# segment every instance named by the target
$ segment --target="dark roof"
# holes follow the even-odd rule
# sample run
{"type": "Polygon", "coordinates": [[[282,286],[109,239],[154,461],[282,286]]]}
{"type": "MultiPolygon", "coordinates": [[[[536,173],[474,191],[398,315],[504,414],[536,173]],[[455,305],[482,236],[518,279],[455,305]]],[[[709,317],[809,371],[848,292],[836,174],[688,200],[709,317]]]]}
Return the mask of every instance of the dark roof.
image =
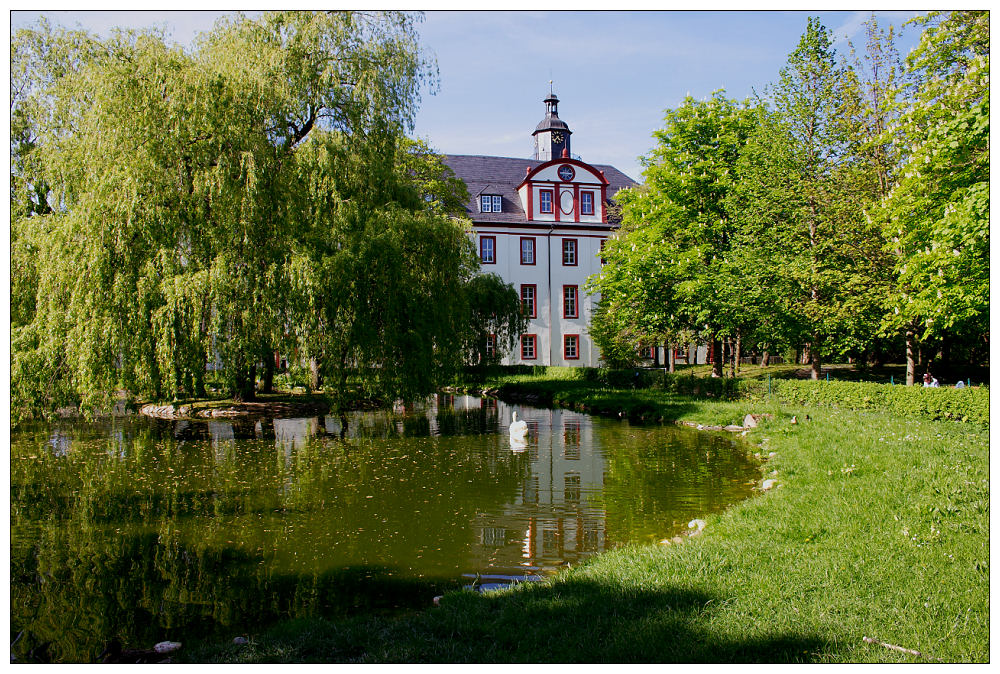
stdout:
{"type": "Polygon", "coordinates": [[[556,129],[563,130],[571,134],[568,125],[562,120],[554,116],[548,116],[537,124],[533,135],[542,131],[556,129]]]}
{"type": "MultiPolygon", "coordinates": [[[[470,198],[466,206],[466,215],[475,222],[518,223],[527,221],[516,187],[526,178],[527,171],[547,162],[529,159],[473,155],[444,155],[444,161],[467,186],[470,198]],[[477,199],[481,194],[501,195],[502,213],[479,213],[477,199]]],[[[603,172],[608,182],[607,195],[610,200],[620,189],[638,185],[635,181],[614,167],[607,165],[590,164],[596,169],[603,172]]]]}

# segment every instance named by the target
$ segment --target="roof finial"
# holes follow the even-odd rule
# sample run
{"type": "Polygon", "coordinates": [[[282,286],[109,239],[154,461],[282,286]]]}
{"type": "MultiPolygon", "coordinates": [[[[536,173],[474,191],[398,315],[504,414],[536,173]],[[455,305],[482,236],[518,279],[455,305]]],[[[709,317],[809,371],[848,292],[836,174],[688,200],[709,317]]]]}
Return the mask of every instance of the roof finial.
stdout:
{"type": "Polygon", "coordinates": [[[553,80],[551,79],[549,80],[550,90],[550,96],[553,95],[553,80]]]}

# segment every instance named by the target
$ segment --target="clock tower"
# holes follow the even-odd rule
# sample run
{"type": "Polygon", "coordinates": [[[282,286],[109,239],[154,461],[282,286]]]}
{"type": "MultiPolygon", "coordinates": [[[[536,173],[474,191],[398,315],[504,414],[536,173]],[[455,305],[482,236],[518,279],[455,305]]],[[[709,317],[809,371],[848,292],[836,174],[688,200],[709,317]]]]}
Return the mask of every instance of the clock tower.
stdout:
{"type": "Polygon", "coordinates": [[[558,117],[558,98],[551,91],[551,81],[550,84],[550,94],[544,101],[546,108],[545,118],[537,126],[533,133],[534,139],[534,160],[548,161],[562,157],[565,150],[566,156],[570,156],[570,138],[571,132],[567,124],[558,117]]]}

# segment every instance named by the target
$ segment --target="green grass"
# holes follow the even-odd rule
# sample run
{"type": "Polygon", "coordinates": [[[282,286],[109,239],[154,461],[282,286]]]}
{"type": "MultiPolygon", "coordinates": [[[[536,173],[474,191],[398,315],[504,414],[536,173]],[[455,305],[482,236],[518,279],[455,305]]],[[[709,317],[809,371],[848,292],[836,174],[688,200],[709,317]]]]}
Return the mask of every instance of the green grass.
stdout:
{"type": "MultiPolygon", "coordinates": [[[[978,425],[828,407],[773,406],[774,417],[746,436],[765,457],[773,451],[761,477],[777,479],[777,487],[708,519],[704,534],[679,545],[633,546],[604,553],[550,581],[482,595],[466,592],[446,595],[439,606],[395,617],[360,616],[346,621],[306,620],[285,623],[251,636],[248,647],[202,643],[184,651],[181,660],[209,662],[914,662],[922,659],[863,641],[864,636],[914,650],[944,662],[989,662],[989,536],[988,429],[978,425]]],[[[564,401],[575,395],[594,403],[630,408],[654,404],[683,420],[722,425],[741,418],[754,402],[698,400],[663,392],[598,390],[577,380],[534,377],[536,391],[564,401]]]]}

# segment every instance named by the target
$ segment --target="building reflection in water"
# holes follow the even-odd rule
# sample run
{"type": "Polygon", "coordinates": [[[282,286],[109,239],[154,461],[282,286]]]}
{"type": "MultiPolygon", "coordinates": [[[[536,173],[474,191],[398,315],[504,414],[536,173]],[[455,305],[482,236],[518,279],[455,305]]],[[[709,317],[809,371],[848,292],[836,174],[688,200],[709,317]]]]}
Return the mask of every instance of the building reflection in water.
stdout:
{"type": "Polygon", "coordinates": [[[498,512],[479,513],[474,524],[478,534],[477,567],[501,574],[533,569],[549,569],[567,562],[574,562],[604,548],[606,515],[600,496],[604,485],[605,463],[603,453],[596,443],[590,417],[572,411],[523,408],[502,403],[498,404],[501,430],[509,427],[514,409],[526,421],[529,430],[528,455],[530,462],[519,492],[498,512]]]}
{"type": "MultiPolygon", "coordinates": [[[[294,456],[315,436],[352,437],[432,436],[485,432],[499,437],[504,448],[511,452],[507,432],[515,408],[528,425],[527,462],[520,488],[510,495],[510,501],[499,510],[478,513],[473,523],[470,570],[514,573],[554,567],[567,562],[574,562],[604,548],[606,515],[600,495],[604,486],[605,461],[588,416],[567,410],[549,410],[509,405],[496,399],[438,393],[419,405],[397,403],[390,414],[366,412],[308,418],[275,419],[270,423],[255,422],[250,436],[272,441],[288,467],[294,456]],[[486,412],[486,429],[461,419],[486,412]]],[[[243,431],[228,421],[209,421],[207,431],[218,461],[223,461],[243,431]]]]}

